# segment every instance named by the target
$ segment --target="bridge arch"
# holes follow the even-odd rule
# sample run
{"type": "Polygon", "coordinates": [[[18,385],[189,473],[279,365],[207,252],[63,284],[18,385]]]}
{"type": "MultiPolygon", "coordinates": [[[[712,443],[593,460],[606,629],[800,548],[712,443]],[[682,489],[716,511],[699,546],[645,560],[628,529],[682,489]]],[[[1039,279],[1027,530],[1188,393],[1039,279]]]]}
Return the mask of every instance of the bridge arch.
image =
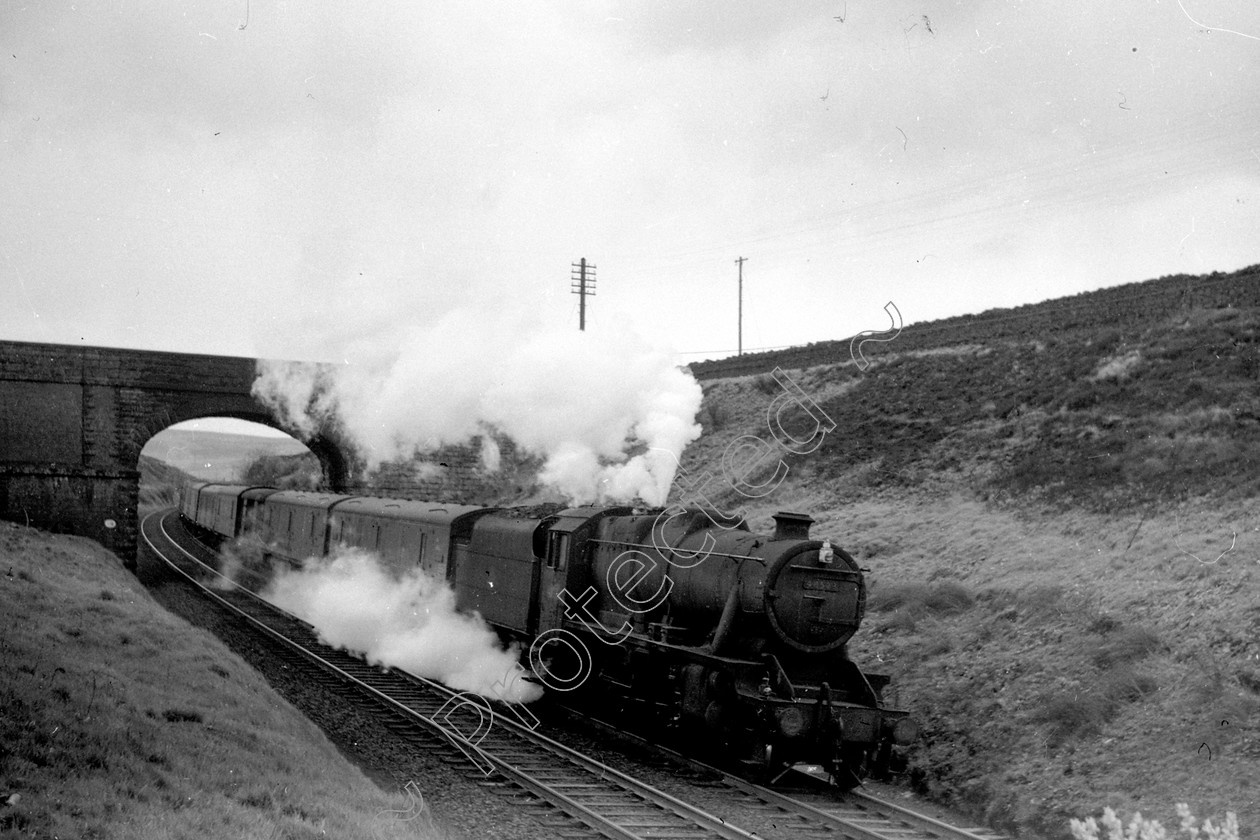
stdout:
{"type": "Polygon", "coordinates": [[[340,490],[353,485],[358,469],[353,447],[333,430],[322,430],[308,440],[293,432],[251,395],[257,361],[249,358],[0,341],[0,517],[63,533],[73,533],[97,540],[131,564],[135,561],[140,452],[153,436],[179,422],[212,416],[233,417],[270,426],[302,440],[319,459],[332,489],[340,490]]]}

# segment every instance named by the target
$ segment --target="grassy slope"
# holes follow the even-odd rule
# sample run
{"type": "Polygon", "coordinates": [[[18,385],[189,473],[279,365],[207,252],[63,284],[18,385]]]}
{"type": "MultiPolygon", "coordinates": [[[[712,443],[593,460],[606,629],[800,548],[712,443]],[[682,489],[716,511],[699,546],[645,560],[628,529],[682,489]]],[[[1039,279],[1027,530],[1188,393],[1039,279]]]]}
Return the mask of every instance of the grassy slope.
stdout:
{"type": "Polygon", "coordinates": [[[145,446],[143,454],[168,464],[203,481],[236,481],[250,461],[266,455],[284,456],[308,453],[307,447],[292,438],[269,437],[178,429],[167,429],[154,436],[145,446]]]}
{"type": "Polygon", "coordinates": [[[1249,308],[1183,312],[1101,335],[1028,335],[1025,340],[882,355],[864,374],[849,363],[788,373],[839,425],[812,454],[786,457],[788,480],[762,500],[722,490],[721,453],[740,434],[772,439],[765,410],[781,389],[767,375],[705,382],[704,434],[682,461],[692,476],[715,473],[707,492],[723,508],[744,505],[754,525],[769,529],[769,514],[779,509],[807,510],[820,520],[813,530],[846,546],[872,574],[868,619],[852,650],[863,666],[893,674],[902,700],[926,726],[911,775],[918,788],[982,814],[1000,826],[1063,836],[1068,818],[1110,806],[1176,823],[1171,804],[1185,799],[1199,815],[1238,811],[1245,835],[1260,822],[1260,509],[1255,505],[1260,473],[1260,359],[1256,344],[1260,312],[1249,308]]]}
{"type": "Polygon", "coordinates": [[[161,460],[142,454],[137,461],[140,474],[139,503],[139,512],[141,516],[148,512],[178,505],[178,495],[183,486],[192,479],[187,473],[161,460]]]}
{"type": "Polygon", "coordinates": [[[9,523],[0,523],[0,605],[5,615],[0,636],[0,799],[19,793],[17,805],[0,808],[0,837],[26,835],[113,838],[312,838],[326,836],[437,837],[425,820],[400,822],[387,811],[407,812],[406,796],[384,794],[333,748],[315,726],[272,692],[265,681],[215,639],[164,612],[112,554],[84,539],[49,535],[9,523]]]}

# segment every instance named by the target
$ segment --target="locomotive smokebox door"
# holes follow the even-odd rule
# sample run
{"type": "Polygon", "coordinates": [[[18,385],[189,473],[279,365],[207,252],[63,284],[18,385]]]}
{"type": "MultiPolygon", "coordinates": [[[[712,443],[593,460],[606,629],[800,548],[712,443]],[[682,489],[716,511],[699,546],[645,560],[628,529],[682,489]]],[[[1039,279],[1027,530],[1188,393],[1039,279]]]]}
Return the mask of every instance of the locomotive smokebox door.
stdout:
{"type": "Polygon", "coordinates": [[[850,639],[859,626],[863,613],[862,580],[859,572],[820,564],[817,548],[806,543],[806,549],[780,558],[768,575],[766,587],[766,613],[772,627],[780,639],[796,650],[815,653],[839,649],[850,639]]]}

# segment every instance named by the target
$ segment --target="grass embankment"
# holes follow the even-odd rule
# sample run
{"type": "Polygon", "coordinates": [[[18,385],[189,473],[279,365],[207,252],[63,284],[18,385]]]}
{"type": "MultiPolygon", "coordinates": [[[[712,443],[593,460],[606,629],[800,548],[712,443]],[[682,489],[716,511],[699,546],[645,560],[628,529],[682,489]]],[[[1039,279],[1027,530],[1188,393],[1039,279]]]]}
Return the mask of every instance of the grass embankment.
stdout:
{"type": "Polygon", "coordinates": [[[1260,568],[1260,514],[1246,506],[1189,508],[1146,519],[1048,511],[1017,515],[972,500],[862,501],[823,516],[815,531],[835,537],[870,571],[868,615],[851,653],[865,668],[892,674],[901,701],[924,725],[924,738],[914,751],[910,780],[916,788],[943,802],[961,804],[1001,827],[1064,837],[1069,817],[1097,814],[1109,806],[1124,814],[1137,810],[1175,826],[1174,802],[1188,801],[1196,813],[1222,819],[1226,811],[1237,811],[1247,837],[1260,821],[1260,568]]]}
{"type": "MultiPolygon", "coordinates": [[[[1237,811],[1245,838],[1260,824],[1260,483],[1260,346],[1260,311],[1250,309],[1188,310],[1100,335],[1057,334],[900,353],[894,348],[861,372],[849,361],[787,373],[837,424],[816,449],[796,456],[777,448],[747,478],[748,485],[769,481],[778,455],[789,468],[786,480],[765,498],[750,498],[726,487],[722,454],[743,434],[774,444],[766,408],[784,390],[768,374],[705,382],[704,435],[683,454],[690,477],[713,474],[705,495],[724,509],[745,508],[755,529],[772,531],[769,515],[780,509],[807,511],[819,520],[812,533],[836,540],[870,570],[868,616],[851,649],[861,666],[893,675],[900,700],[923,723],[924,737],[911,756],[913,786],[947,804],[960,805],[1001,827],[1066,838],[1069,817],[1098,813],[1107,806],[1177,824],[1173,803],[1186,800],[1200,816],[1237,811]]],[[[778,417],[805,438],[814,420],[789,408],[778,417]]],[[[746,447],[726,464],[738,473],[756,452],[746,447]]]]}
{"type": "Polygon", "coordinates": [[[1187,801],[1195,813],[1219,823],[1228,810],[1238,813],[1245,839],[1260,822],[1260,510],[1247,504],[1186,506],[1144,518],[1045,510],[1025,514],[957,496],[941,499],[888,494],[822,508],[817,489],[788,481],[771,504],[749,505],[749,517],[769,532],[769,514],[781,508],[809,510],[818,520],[811,531],[845,546],[868,572],[868,615],[849,652],[864,669],[893,676],[893,703],[910,710],[924,728],[906,782],[941,804],[962,808],[1005,830],[1066,838],[1069,818],[1099,814],[1105,806],[1177,825],[1173,803],[1187,801]]]}
{"type": "Polygon", "coordinates": [[[0,807],[0,836],[168,838],[446,837],[426,813],[417,813],[408,794],[385,794],[348,763],[313,724],[273,693],[264,680],[214,638],[163,611],[116,557],[91,541],[0,523],[0,607],[5,613],[0,650],[0,804],[16,793],[17,804],[0,807]]]}

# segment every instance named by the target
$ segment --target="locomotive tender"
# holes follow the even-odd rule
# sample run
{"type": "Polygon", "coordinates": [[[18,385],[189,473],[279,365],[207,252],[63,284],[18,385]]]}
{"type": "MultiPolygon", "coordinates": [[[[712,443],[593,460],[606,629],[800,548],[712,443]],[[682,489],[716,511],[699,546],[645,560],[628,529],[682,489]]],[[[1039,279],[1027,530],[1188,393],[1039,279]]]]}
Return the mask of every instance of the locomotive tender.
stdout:
{"type": "Polygon", "coordinates": [[[752,534],[743,520],[678,506],[662,509],[544,506],[508,509],[279,490],[241,485],[191,484],[182,493],[180,514],[198,529],[222,539],[257,534],[273,556],[295,563],[350,545],[373,552],[398,575],[417,567],[453,586],[459,610],[479,613],[505,639],[526,648],[532,678],[555,691],[573,691],[576,699],[686,736],[690,747],[719,758],[733,758],[766,775],[798,763],[823,765],[841,788],[854,786],[868,773],[885,774],[897,750],[917,737],[917,727],[904,711],[886,708],[881,694],[889,678],[861,671],[846,655],[846,644],[860,625],[865,603],[864,579],[851,555],[825,541],[810,540],[808,515],[778,513],[773,536],[752,534]]]}

